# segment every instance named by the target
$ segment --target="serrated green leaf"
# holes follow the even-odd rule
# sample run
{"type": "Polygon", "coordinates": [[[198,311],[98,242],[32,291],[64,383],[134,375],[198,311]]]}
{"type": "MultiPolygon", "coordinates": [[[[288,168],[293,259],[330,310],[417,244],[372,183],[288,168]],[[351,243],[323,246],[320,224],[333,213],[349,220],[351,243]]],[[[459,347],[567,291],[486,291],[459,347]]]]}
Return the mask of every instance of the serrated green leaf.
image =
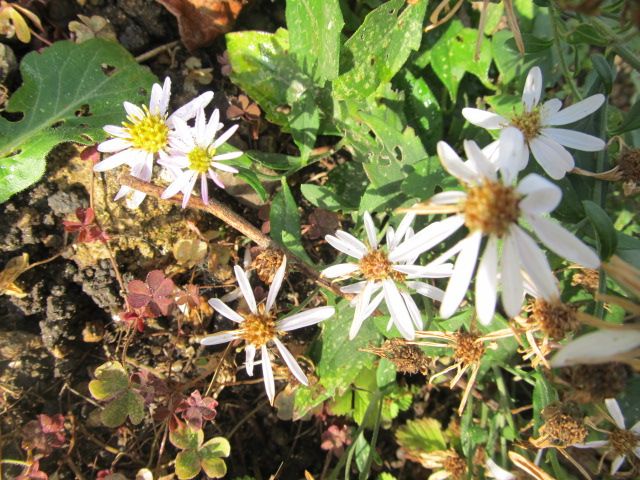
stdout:
{"type": "Polygon", "coordinates": [[[128,388],[128,377],[126,372],[122,365],[118,362],[107,362],[96,369],[95,373],[96,379],[89,382],[89,390],[92,396],[98,400],[105,400],[119,394],[128,388]]]}
{"type": "Polygon", "coordinates": [[[617,233],[612,221],[606,212],[597,204],[586,199],[583,203],[587,216],[595,229],[598,245],[599,255],[603,262],[607,260],[615,253],[617,246],[617,233]]]}
{"type": "Polygon", "coordinates": [[[455,101],[457,96],[458,88],[463,76],[468,72],[476,76],[486,88],[495,89],[487,74],[491,63],[491,49],[488,42],[483,42],[478,60],[474,59],[478,31],[474,29],[464,28],[459,20],[450,21],[448,28],[431,49],[431,66],[436,74],[447,88],[451,98],[455,101]]]}
{"type": "Polygon", "coordinates": [[[202,444],[204,440],[204,432],[200,429],[193,429],[186,424],[182,424],[177,428],[170,432],[169,438],[171,443],[178,448],[186,450],[189,449],[197,450],[202,444]]]}
{"type": "Polygon", "coordinates": [[[139,65],[130,54],[119,44],[100,39],[92,39],[81,44],[65,41],[59,41],[39,52],[33,52],[26,55],[20,65],[23,83],[10,99],[7,106],[7,112],[23,112],[23,119],[13,122],[0,117],[0,202],[6,201],[9,197],[35,183],[44,173],[46,157],[52,148],[62,142],[74,142],[87,145],[101,141],[107,137],[102,128],[107,124],[118,124],[124,120],[125,114],[122,104],[124,100],[139,104],[147,102],[149,89],[155,78],[148,69],[139,65]],[[109,66],[109,74],[102,71],[109,66]]]}
{"type": "Polygon", "coordinates": [[[340,36],[344,22],[338,0],[287,0],[286,7],[286,20],[291,42],[291,50],[296,56],[300,66],[320,82],[336,79],[339,72],[340,46],[340,36]]]}
{"type": "Polygon", "coordinates": [[[404,449],[411,452],[421,452],[428,453],[433,451],[446,449],[447,445],[443,433],[441,424],[436,419],[430,418],[423,418],[416,420],[410,420],[396,431],[396,439],[399,445],[404,449]]]}
{"type": "Polygon", "coordinates": [[[341,61],[341,74],[334,83],[334,93],[336,98],[347,99],[354,97],[367,97],[376,91],[380,85],[390,81],[405,63],[410,53],[420,47],[423,21],[427,5],[427,0],[420,0],[412,5],[402,0],[392,0],[381,5],[367,15],[363,23],[345,44],[341,61]]]}
{"type": "Polygon", "coordinates": [[[194,478],[200,473],[201,469],[200,459],[196,450],[185,450],[177,454],[175,461],[175,470],[177,477],[181,480],[188,480],[194,478]]]}
{"type": "Polygon", "coordinates": [[[311,264],[313,263],[305,251],[302,245],[300,219],[297,205],[289,187],[286,181],[286,177],[282,177],[281,181],[282,189],[275,197],[272,202],[270,212],[270,218],[271,236],[274,240],[311,264]]]}

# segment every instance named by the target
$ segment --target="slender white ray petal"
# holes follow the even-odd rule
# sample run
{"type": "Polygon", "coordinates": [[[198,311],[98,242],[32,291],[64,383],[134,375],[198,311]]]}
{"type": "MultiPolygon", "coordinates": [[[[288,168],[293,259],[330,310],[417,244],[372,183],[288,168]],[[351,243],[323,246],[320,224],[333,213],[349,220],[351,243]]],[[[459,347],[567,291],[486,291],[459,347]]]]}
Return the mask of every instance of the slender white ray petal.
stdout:
{"type": "Polygon", "coordinates": [[[562,198],[562,192],[560,188],[539,175],[532,173],[523,178],[516,187],[516,191],[524,197],[519,203],[519,208],[525,213],[538,215],[552,212],[559,204],[562,198]]]}
{"type": "Polygon", "coordinates": [[[540,99],[543,84],[542,73],[539,67],[535,66],[528,72],[523,91],[522,100],[526,111],[529,112],[537,105],[540,99]]]}
{"type": "Polygon", "coordinates": [[[467,196],[466,192],[460,191],[455,191],[446,191],[438,193],[434,195],[429,199],[429,203],[440,205],[457,204],[461,203],[465,200],[467,196]]]}
{"type": "MultiPolygon", "coordinates": [[[[235,151],[237,152],[230,152],[217,155],[216,155],[211,159],[214,161],[224,161],[234,159],[239,157],[243,155],[243,152],[239,151],[235,151]]],[[[237,169],[234,169],[233,173],[237,173],[237,169]]],[[[229,166],[228,166],[227,168],[233,168],[229,166]]]]}
{"type": "Polygon", "coordinates": [[[154,115],[160,114],[160,103],[162,95],[162,88],[159,83],[154,83],[152,87],[149,104],[149,112],[154,115]]]}
{"type": "Polygon", "coordinates": [[[540,108],[540,120],[542,125],[549,125],[548,121],[550,117],[556,114],[562,107],[562,102],[558,99],[554,98],[545,102],[540,108]]]}
{"type": "Polygon", "coordinates": [[[300,383],[306,386],[308,385],[308,380],[306,376],[297,362],[293,356],[283,343],[277,338],[274,338],[273,340],[277,347],[281,355],[289,369],[300,383]]]}
{"type": "Polygon", "coordinates": [[[183,210],[187,206],[198,176],[197,172],[192,172],[188,170],[187,171],[191,177],[183,188],[183,197],[182,206],[183,210]]]}
{"type": "Polygon", "coordinates": [[[394,265],[392,268],[397,271],[405,274],[413,278],[445,278],[450,276],[453,272],[453,265],[449,263],[444,264],[430,265],[425,266],[417,265],[394,265]]]}
{"type": "Polygon", "coordinates": [[[327,278],[337,278],[349,275],[359,269],[359,265],[352,263],[343,263],[341,264],[334,265],[325,269],[321,273],[321,275],[327,278]]]}
{"type": "Polygon", "coordinates": [[[439,288],[435,287],[424,282],[416,281],[408,281],[407,286],[415,290],[419,294],[438,301],[442,301],[444,295],[444,291],[439,288]]]}
{"type": "Polygon", "coordinates": [[[385,235],[386,243],[389,250],[391,250],[396,247],[398,242],[396,240],[395,229],[394,231],[393,227],[388,227],[386,232],[385,235]]]}
{"type": "Polygon", "coordinates": [[[341,230],[337,230],[334,235],[339,239],[348,244],[354,249],[360,252],[364,255],[369,251],[365,244],[358,239],[352,235],[348,233],[341,230]]]}
{"type": "Polygon", "coordinates": [[[603,329],[580,336],[568,343],[558,351],[551,361],[551,366],[555,368],[581,364],[596,364],[612,361],[629,351],[640,347],[640,331],[627,331],[603,329]]]}
{"type": "Polygon", "coordinates": [[[501,131],[497,156],[497,164],[503,174],[505,183],[511,183],[517,177],[517,173],[527,165],[528,161],[528,152],[525,152],[525,139],[521,131],[514,127],[507,127],[501,131]],[[527,158],[522,159],[526,155],[527,158]]]}
{"type": "Polygon", "coordinates": [[[497,164],[499,156],[500,146],[500,140],[496,140],[483,147],[482,150],[487,159],[493,164],[497,164]]]}
{"type": "Polygon", "coordinates": [[[516,480],[517,478],[515,475],[497,465],[491,458],[487,458],[486,463],[486,468],[491,475],[491,477],[497,480],[516,480]]]}
{"type": "Polygon", "coordinates": [[[630,431],[634,433],[635,435],[640,436],[640,421],[637,421],[630,429],[630,431]]]}
{"type": "Polygon", "coordinates": [[[219,118],[220,114],[218,109],[214,109],[212,114],[206,127],[206,138],[213,139],[218,130],[219,124],[219,118]]]}
{"type": "Polygon", "coordinates": [[[209,195],[207,179],[206,174],[201,174],[200,177],[201,183],[200,181],[201,197],[202,199],[204,204],[208,204],[209,202],[209,195]]]}
{"type": "Polygon", "coordinates": [[[385,301],[394,323],[404,338],[408,340],[413,340],[415,337],[415,331],[412,325],[412,320],[404,301],[393,280],[386,279],[382,281],[382,285],[385,301]]]}
{"type": "Polygon", "coordinates": [[[572,444],[571,446],[576,448],[585,449],[596,449],[601,448],[608,445],[610,443],[606,440],[597,440],[595,441],[589,441],[584,443],[576,444],[572,444]]]}
{"type": "Polygon", "coordinates": [[[105,153],[109,153],[118,152],[132,147],[132,143],[129,139],[121,138],[113,138],[103,142],[99,144],[97,148],[99,152],[105,153]]]}
{"type": "Polygon", "coordinates": [[[616,474],[619,470],[627,457],[624,455],[617,455],[612,462],[610,472],[612,476],[616,474]]]}
{"type": "Polygon", "coordinates": [[[412,298],[411,295],[406,292],[400,292],[401,296],[405,303],[408,312],[412,320],[416,330],[422,330],[424,325],[422,319],[419,309],[415,302],[412,298]]]}
{"type": "Polygon", "coordinates": [[[212,298],[208,302],[215,311],[226,318],[237,323],[241,323],[245,320],[241,315],[234,311],[218,298],[212,298]]]}
{"type": "Polygon", "coordinates": [[[351,245],[343,241],[332,235],[326,235],[325,240],[332,246],[336,249],[350,256],[355,258],[360,259],[364,256],[364,253],[358,249],[355,248],[351,245]]]}
{"type": "Polygon", "coordinates": [[[130,135],[126,129],[120,126],[111,125],[107,125],[103,127],[103,130],[110,135],[117,137],[124,138],[130,138],[130,135]]]}
{"type": "Polygon", "coordinates": [[[201,145],[206,145],[209,139],[206,138],[206,125],[207,123],[206,118],[206,114],[203,108],[199,108],[196,113],[193,131],[196,144],[201,145]]]}
{"type": "Polygon", "coordinates": [[[463,238],[431,262],[425,266],[427,267],[431,267],[444,264],[444,262],[447,262],[460,252],[464,247],[465,243],[463,238]]]}
{"type": "Polygon", "coordinates": [[[245,345],[245,368],[248,376],[253,376],[255,362],[256,346],[249,344],[245,345]]]}
{"type": "Polygon", "coordinates": [[[118,191],[115,196],[113,200],[116,201],[124,197],[130,192],[132,191],[132,189],[126,186],[122,186],[118,191]]]}
{"type": "Polygon", "coordinates": [[[437,144],[437,153],[444,168],[449,173],[465,183],[477,183],[477,172],[472,169],[469,164],[465,163],[451,147],[445,141],[439,141],[437,144]]]}
{"type": "Polygon", "coordinates": [[[364,212],[363,219],[364,226],[369,244],[372,249],[376,250],[378,246],[377,237],[377,232],[372,218],[369,212],[364,212]]]}
{"type": "Polygon", "coordinates": [[[444,318],[449,318],[457,309],[467,292],[470,281],[474,271],[482,236],[482,232],[478,231],[471,234],[463,240],[464,244],[456,260],[454,267],[454,271],[448,283],[440,310],[440,315],[444,318]]]}
{"type": "Polygon", "coordinates": [[[326,306],[322,307],[318,307],[303,311],[277,321],[276,324],[277,330],[282,331],[290,331],[316,324],[325,320],[333,316],[335,312],[335,308],[331,306],[326,306]]]}
{"type": "Polygon", "coordinates": [[[507,315],[511,318],[520,313],[521,308],[524,297],[523,279],[520,270],[520,261],[518,257],[518,249],[512,232],[504,236],[502,256],[500,261],[501,270],[502,302],[507,315]]]}
{"type": "Polygon", "coordinates": [[[171,79],[168,77],[166,77],[163,86],[162,90],[162,94],[159,103],[159,115],[165,115],[167,111],[169,105],[171,90],[171,79]]]}
{"type": "Polygon", "coordinates": [[[600,264],[600,259],[594,251],[562,226],[546,218],[536,215],[527,215],[526,217],[536,234],[545,245],[560,256],[571,261],[592,269],[598,268],[600,264]]]}
{"type": "Polygon", "coordinates": [[[556,180],[563,178],[567,173],[574,168],[575,164],[573,157],[567,150],[554,140],[543,135],[537,137],[532,139],[529,143],[530,150],[536,160],[550,177],[556,180]]]}
{"type": "Polygon", "coordinates": [[[613,398],[605,399],[605,404],[608,411],[618,428],[624,430],[626,429],[624,417],[617,401],[613,398]]]}
{"type": "Polygon", "coordinates": [[[225,186],[221,181],[217,174],[211,169],[208,169],[208,174],[212,181],[220,188],[224,189],[226,187],[225,186]]]}
{"type": "Polygon", "coordinates": [[[162,199],[166,199],[170,198],[174,196],[184,188],[188,183],[190,177],[189,172],[186,172],[181,174],[162,192],[161,197],[162,199]]]}
{"type": "Polygon", "coordinates": [[[213,97],[213,92],[207,91],[189,102],[178,109],[169,116],[167,120],[167,125],[171,128],[173,128],[173,123],[177,117],[186,121],[191,119],[195,116],[198,109],[206,107],[213,97]]]}
{"type": "Polygon", "coordinates": [[[246,274],[240,266],[236,265],[234,267],[234,271],[239,287],[241,290],[244,298],[249,308],[252,313],[257,314],[257,308],[255,298],[249,281],[246,274]]]}
{"type": "Polygon", "coordinates": [[[263,376],[265,387],[266,392],[270,402],[272,405],[275,397],[275,385],[272,368],[271,362],[268,350],[266,345],[261,345],[261,360],[263,376]]]}
{"type": "Polygon", "coordinates": [[[489,161],[484,154],[475,141],[471,140],[464,140],[463,145],[468,161],[472,163],[480,176],[490,180],[495,181],[497,177],[496,172],[496,166],[489,161]]]}
{"type": "Polygon", "coordinates": [[[545,255],[531,237],[518,226],[514,225],[510,228],[510,232],[517,245],[518,255],[522,266],[545,300],[550,300],[558,298],[559,294],[556,282],[547,259],[545,255]]]}
{"type": "Polygon", "coordinates": [[[361,281],[353,284],[347,285],[340,288],[341,293],[353,294],[357,294],[363,290],[367,282],[368,281],[361,281]]]}
{"type": "MultiPolygon", "coordinates": [[[[369,304],[363,312],[362,315],[363,319],[369,318],[373,314],[380,304],[384,298],[384,292],[380,291],[369,303],[369,304]]],[[[379,283],[374,290],[374,294],[383,284],[379,283]]]]}
{"type": "Polygon", "coordinates": [[[214,142],[212,146],[214,148],[218,148],[228,140],[229,140],[234,133],[235,133],[239,126],[239,124],[236,124],[231,127],[226,131],[217,139],[214,142]]]}
{"type": "Polygon", "coordinates": [[[212,335],[206,337],[200,340],[201,345],[210,346],[217,345],[230,342],[239,338],[239,333],[236,329],[235,331],[226,331],[218,332],[212,335]]]}
{"type": "Polygon", "coordinates": [[[272,284],[271,284],[267,298],[265,306],[265,311],[270,312],[274,305],[277,296],[282,284],[283,280],[285,276],[287,263],[287,257],[283,255],[283,259],[280,266],[277,270],[273,278],[272,284]]]}
{"type": "Polygon", "coordinates": [[[140,119],[144,117],[145,115],[144,111],[139,107],[129,102],[125,101],[123,105],[128,116],[135,117],[135,118],[140,119]]]}
{"type": "Polygon", "coordinates": [[[462,114],[466,120],[475,125],[490,130],[499,129],[510,122],[500,115],[494,113],[479,109],[466,107],[462,109],[462,114]]]}
{"type": "Polygon", "coordinates": [[[136,190],[132,190],[133,193],[132,193],[130,198],[128,199],[126,204],[127,208],[133,209],[137,209],[141,204],[145,198],[146,197],[146,193],[136,190]]]}
{"type": "MultiPolygon", "coordinates": [[[[640,446],[636,446],[633,450],[634,455],[639,459],[640,459],[640,446]]],[[[635,435],[639,435],[638,432],[634,432],[637,434],[635,435]]]]}
{"type": "Polygon", "coordinates": [[[595,136],[572,130],[556,128],[543,128],[541,131],[542,134],[554,140],[565,147],[572,148],[578,150],[592,152],[599,151],[605,148],[606,144],[602,139],[595,136]]]}
{"type": "Polygon", "coordinates": [[[395,245],[392,243],[399,243],[408,233],[414,220],[415,220],[416,214],[412,212],[408,212],[403,218],[399,224],[396,233],[395,231],[395,236],[396,242],[388,243],[388,246],[391,250],[395,245]]]}
{"type": "Polygon", "coordinates": [[[134,149],[128,149],[110,156],[104,160],[96,164],[93,168],[95,172],[102,172],[110,170],[115,168],[128,162],[131,157],[136,155],[134,149]]]}
{"type": "Polygon", "coordinates": [[[362,290],[358,295],[355,302],[355,310],[349,333],[349,340],[353,340],[359,331],[363,322],[368,318],[367,312],[369,308],[371,297],[375,288],[375,282],[367,281],[362,290]]]}
{"type": "Polygon", "coordinates": [[[432,223],[418,232],[412,237],[404,241],[400,244],[390,253],[388,257],[391,262],[401,262],[411,258],[416,255],[425,251],[440,243],[450,236],[464,224],[464,217],[461,215],[455,215],[438,222],[432,223]]]}
{"type": "Polygon", "coordinates": [[[497,274],[498,264],[498,239],[494,236],[489,236],[485,249],[478,266],[475,284],[476,309],[480,322],[484,325],[488,325],[492,320],[494,316],[497,297],[497,290],[498,278],[497,274]]]}
{"type": "Polygon", "coordinates": [[[551,115],[547,118],[546,124],[554,126],[557,125],[563,125],[575,122],[589,115],[597,110],[604,103],[605,99],[604,95],[600,94],[596,94],[585,99],[558,112],[551,115]]]}

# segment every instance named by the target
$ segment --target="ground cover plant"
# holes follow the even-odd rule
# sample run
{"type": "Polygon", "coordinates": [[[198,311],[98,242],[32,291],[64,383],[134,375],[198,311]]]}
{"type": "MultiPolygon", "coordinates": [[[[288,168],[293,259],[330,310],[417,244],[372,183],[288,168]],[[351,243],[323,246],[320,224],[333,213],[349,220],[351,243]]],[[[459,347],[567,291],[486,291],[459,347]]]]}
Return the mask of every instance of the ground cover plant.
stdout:
{"type": "Polygon", "coordinates": [[[577,1],[261,0],[0,0],[0,297],[0,477],[26,479],[269,479],[520,479],[638,478],[640,474],[640,241],[639,233],[640,115],[640,6],[629,0],[577,1]]]}

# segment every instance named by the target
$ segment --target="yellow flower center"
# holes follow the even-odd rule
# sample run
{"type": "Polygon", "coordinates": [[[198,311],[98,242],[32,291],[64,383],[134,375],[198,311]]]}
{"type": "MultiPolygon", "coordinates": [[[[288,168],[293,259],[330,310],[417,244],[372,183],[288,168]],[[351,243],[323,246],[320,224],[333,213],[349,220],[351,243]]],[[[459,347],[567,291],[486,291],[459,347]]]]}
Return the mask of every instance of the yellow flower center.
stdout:
{"type": "Polygon", "coordinates": [[[514,188],[495,182],[488,181],[481,185],[467,190],[467,197],[463,205],[466,226],[471,232],[479,230],[488,235],[494,235],[501,237],[506,233],[511,225],[517,222],[520,213],[519,208],[520,197],[514,188]]]}
{"type": "Polygon", "coordinates": [[[527,142],[531,140],[539,135],[541,126],[540,121],[540,114],[538,109],[535,109],[530,112],[523,112],[522,114],[513,116],[511,120],[511,125],[512,125],[522,132],[527,142]]]}
{"type": "Polygon", "coordinates": [[[168,143],[169,129],[166,124],[163,116],[156,114],[151,114],[146,106],[143,106],[144,116],[140,118],[129,116],[128,121],[123,123],[123,126],[131,138],[131,143],[135,148],[152,153],[156,153],[165,148],[168,143]]]}
{"type": "Polygon", "coordinates": [[[392,279],[396,281],[403,281],[405,277],[403,274],[393,269],[392,264],[388,259],[387,254],[381,250],[373,250],[368,253],[360,260],[359,265],[360,271],[365,279],[375,281],[379,280],[392,279]]]}
{"type": "Polygon", "coordinates": [[[210,167],[212,159],[215,154],[215,149],[207,149],[200,147],[195,147],[187,156],[189,163],[189,169],[196,172],[201,173],[206,173],[210,167]]]}
{"type": "Polygon", "coordinates": [[[266,344],[270,340],[276,337],[277,332],[276,327],[276,317],[269,312],[265,312],[264,305],[258,305],[258,314],[251,313],[244,316],[244,321],[242,325],[240,336],[247,343],[259,348],[266,344]]]}

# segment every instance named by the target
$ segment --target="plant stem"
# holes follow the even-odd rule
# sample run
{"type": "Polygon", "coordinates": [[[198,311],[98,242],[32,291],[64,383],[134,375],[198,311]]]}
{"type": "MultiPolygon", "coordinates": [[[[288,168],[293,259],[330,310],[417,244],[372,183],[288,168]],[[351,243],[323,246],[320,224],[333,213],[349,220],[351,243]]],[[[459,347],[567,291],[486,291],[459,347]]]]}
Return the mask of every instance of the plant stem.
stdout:
{"type": "Polygon", "coordinates": [[[560,13],[553,5],[551,2],[549,7],[550,11],[554,38],[554,44],[558,52],[560,66],[566,81],[569,85],[573,95],[578,100],[582,100],[582,96],[578,89],[572,74],[568,68],[562,48],[562,41],[559,29],[560,13]]]}
{"type": "MultiPolygon", "coordinates": [[[[637,71],[640,71],[640,57],[631,49],[625,45],[626,41],[618,36],[607,24],[595,17],[589,17],[586,20],[589,24],[608,40],[609,47],[637,71]]],[[[582,20],[585,21],[584,17],[582,20]]]]}

